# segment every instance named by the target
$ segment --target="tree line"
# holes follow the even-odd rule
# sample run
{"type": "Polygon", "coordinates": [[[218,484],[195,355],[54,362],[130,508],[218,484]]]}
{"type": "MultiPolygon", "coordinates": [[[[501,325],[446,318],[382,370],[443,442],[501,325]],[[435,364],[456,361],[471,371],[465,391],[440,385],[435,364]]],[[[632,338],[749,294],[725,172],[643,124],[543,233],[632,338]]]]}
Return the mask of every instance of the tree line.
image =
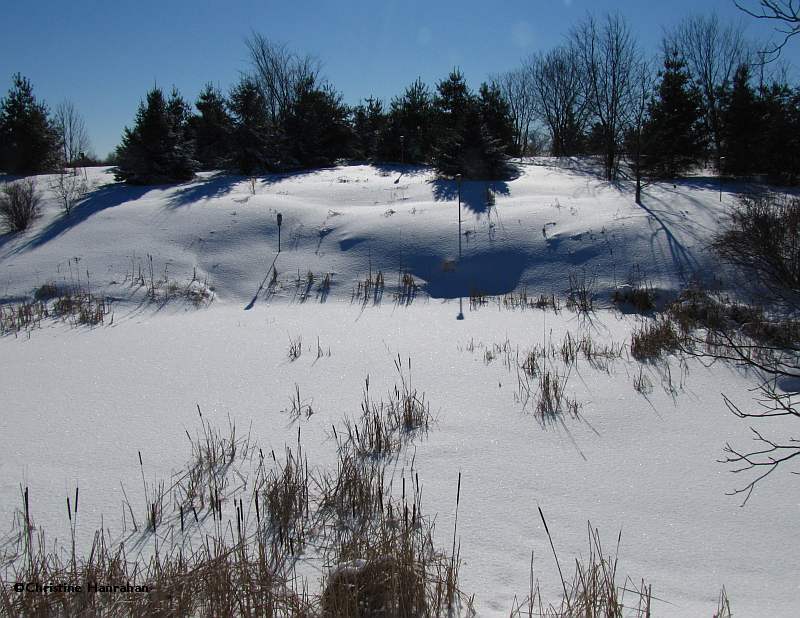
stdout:
{"type": "MultiPolygon", "coordinates": [[[[740,28],[722,23],[715,15],[690,17],[664,36],[657,60],[647,59],[629,25],[620,14],[587,17],[572,29],[561,45],[524,59],[516,69],[493,76],[474,92],[458,68],[432,87],[418,79],[387,103],[374,97],[348,107],[334,85],[321,76],[319,61],[255,34],[246,40],[251,68],[227,93],[208,83],[192,105],[174,88],[168,93],[156,86],[147,93],[113,156],[117,178],[133,184],[169,183],[190,179],[196,171],[222,169],[245,175],[327,166],[341,159],[433,165],[444,175],[491,179],[509,174],[508,158],[548,153],[555,157],[590,155],[600,159],[604,177],[611,182],[626,173],[637,180],[637,200],[642,183],[651,178],[674,178],[700,165],[713,165],[721,174],[743,176],[761,175],[775,182],[798,183],[800,170],[800,89],[760,60],[757,44],[747,40],[740,28]]],[[[33,96],[30,82],[17,74],[8,96],[0,101],[0,168],[15,173],[35,173],[77,160],[88,145],[82,120],[72,105],[62,104],[53,115],[33,96]],[[83,137],[74,148],[76,121],[83,137]]]]}

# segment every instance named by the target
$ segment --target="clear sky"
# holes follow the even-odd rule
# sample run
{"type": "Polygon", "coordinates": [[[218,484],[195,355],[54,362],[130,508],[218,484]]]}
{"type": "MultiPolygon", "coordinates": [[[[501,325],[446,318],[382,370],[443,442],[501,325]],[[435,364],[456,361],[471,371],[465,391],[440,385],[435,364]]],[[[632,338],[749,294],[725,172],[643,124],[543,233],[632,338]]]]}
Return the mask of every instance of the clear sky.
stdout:
{"type": "MultiPolygon", "coordinates": [[[[350,104],[372,95],[388,100],[419,76],[432,85],[458,65],[475,87],[490,74],[515,67],[523,56],[558,44],[569,30],[589,12],[620,11],[628,20],[646,52],[655,54],[663,31],[690,14],[716,12],[723,20],[740,21],[752,37],[768,38],[772,27],[739,13],[731,0],[488,0],[336,0],[246,0],[157,0],[74,0],[3,0],[0,21],[0,92],[7,93],[13,73],[20,72],[32,80],[36,94],[52,107],[65,98],[72,100],[86,120],[95,152],[102,157],[115,148],[124,126],[131,124],[139,101],[154,83],[168,89],[174,84],[191,102],[205,83],[211,81],[226,91],[248,67],[244,40],[252,30],[322,59],[324,76],[332,81],[350,104]]],[[[792,42],[783,57],[795,66],[800,65],[800,39],[792,42]]]]}

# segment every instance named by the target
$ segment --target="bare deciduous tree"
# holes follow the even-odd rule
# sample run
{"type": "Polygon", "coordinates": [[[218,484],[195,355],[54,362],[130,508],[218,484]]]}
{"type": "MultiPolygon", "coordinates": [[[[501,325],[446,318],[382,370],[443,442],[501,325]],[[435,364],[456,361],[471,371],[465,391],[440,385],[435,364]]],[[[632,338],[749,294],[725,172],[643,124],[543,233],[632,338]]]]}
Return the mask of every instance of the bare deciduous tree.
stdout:
{"type": "Polygon", "coordinates": [[[566,46],[556,48],[544,54],[533,56],[525,63],[525,72],[530,75],[529,83],[532,90],[532,98],[538,114],[548,129],[551,139],[551,155],[556,156],[575,154],[578,139],[585,128],[588,108],[585,95],[584,80],[579,57],[573,47],[566,46]]]}
{"type": "Polygon", "coordinates": [[[508,103],[514,129],[514,146],[516,154],[524,157],[527,153],[531,132],[531,127],[535,114],[535,107],[530,72],[521,67],[493,77],[493,81],[498,87],[503,97],[508,103]]]}
{"type": "Polygon", "coordinates": [[[253,76],[267,102],[270,118],[274,122],[278,122],[289,108],[293,100],[298,84],[309,81],[314,83],[318,80],[320,69],[320,61],[309,55],[301,56],[289,50],[286,45],[273,42],[255,31],[246,41],[252,67],[254,72],[253,76]]]}
{"type": "Polygon", "coordinates": [[[58,198],[66,214],[69,215],[74,205],[85,195],[88,185],[85,174],[81,175],[78,171],[78,166],[90,147],[88,135],[83,118],[71,101],[65,100],[56,107],[54,114],[54,121],[59,140],[60,154],[59,159],[58,172],[50,183],[51,188],[58,198]]]}
{"type": "Polygon", "coordinates": [[[641,196],[643,173],[643,133],[648,114],[648,109],[654,86],[654,72],[650,63],[645,60],[637,62],[633,72],[632,91],[632,102],[628,124],[630,126],[632,141],[630,154],[635,182],[635,202],[641,205],[641,196]]]}
{"type": "Polygon", "coordinates": [[[750,62],[750,50],[741,27],[721,24],[717,16],[713,14],[709,16],[693,16],[684,20],[675,31],[667,36],[668,40],[665,45],[678,50],[686,63],[692,76],[699,84],[703,98],[705,117],[710,133],[718,165],[721,152],[721,133],[722,129],[720,91],[724,91],[729,85],[738,66],[750,62]]]}
{"type": "Polygon", "coordinates": [[[767,0],[747,1],[733,0],[737,7],[752,17],[777,22],[776,31],[784,38],[780,42],[765,50],[766,62],[776,59],[790,38],[800,33],[800,0],[767,0]]]}
{"type": "Polygon", "coordinates": [[[76,169],[80,157],[89,151],[90,143],[84,120],[72,102],[66,99],[58,105],[54,112],[54,120],[60,144],[60,168],[71,166],[76,169]]]}
{"type": "Polygon", "coordinates": [[[599,125],[602,133],[604,169],[606,180],[613,180],[617,176],[619,152],[633,100],[631,94],[634,78],[634,71],[639,54],[634,36],[623,17],[618,14],[608,14],[601,24],[591,15],[572,32],[572,40],[581,62],[585,74],[586,96],[592,113],[599,125]]]}

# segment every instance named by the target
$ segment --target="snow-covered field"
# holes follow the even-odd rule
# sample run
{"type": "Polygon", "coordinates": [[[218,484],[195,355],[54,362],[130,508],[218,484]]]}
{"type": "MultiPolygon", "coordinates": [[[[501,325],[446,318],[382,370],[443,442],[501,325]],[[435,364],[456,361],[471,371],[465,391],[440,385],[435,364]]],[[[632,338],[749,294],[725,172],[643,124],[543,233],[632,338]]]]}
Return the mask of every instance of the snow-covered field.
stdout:
{"type": "MultiPolygon", "coordinates": [[[[725,493],[743,484],[720,459],[724,443],[747,444],[749,428],[726,410],[720,393],[751,406],[756,377],[722,364],[707,366],[694,359],[641,365],[626,354],[604,363],[546,361],[566,379],[566,393],[580,405],[579,414],[541,425],[521,395],[516,360],[533,347],[589,334],[597,345],[627,344],[640,317],[622,314],[609,303],[610,290],[635,275],[653,283],[664,299],[697,276],[711,283],[722,271],[707,247],[734,198],[707,178],[648,187],[642,208],[634,204],[630,187],[601,183],[586,162],[526,161],[517,179],[491,185],[495,204],[488,207],[486,183],[463,183],[462,257],[459,261],[457,186],[424,169],[345,166],[284,177],[261,178],[253,191],[248,179],[209,175],[182,186],[138,188],[116,185],[103,169],[89,170],[93,193],[66,219],[48,196],[42,218],[22,236],[0,236],[0,298],[9,301],[30,297],[41,284],[87,282],[94,294],[114,298],[105,326],[86,329],[48,320],[29,334],[0,338],[0,522],[6,530],[21,503],[20,484],[28,487],[35,523],[62,539],[68,536],[65,497],[81,486],[78,543],[85,546],[101,524],[116,538],[124,538],[122,482],[131,502],[143,503],[139,451],[147,481],[167,478],[189,458],[188,432],[198,428],[197,405],[213,423],[226,427],[229,417],[266,451],[301,442],[313,465],[333,467],[337,455],[331,428],[358,414],[366,376],[376,398],[400,381],[394,362],[399,357],[436,417],[428,432],[402,451],[392,466],[396,478],[419,473],[426,513],[436,514],[437,539],[446,547],[452,540],[457,478],[462,475],[458,528],[462,555],[461,588],[473,595],[479,616],[507,616],[514,597],[527,595],[531,552],[545,599],[557,599],[561,585],[537,507],[544,512],[562,563],[587,552],[587,519],[612,551],[621,529],[620,570],[652,584],[654,616],[711,616],[721,586],[728,590],[736,616],[795,616],[800,560],[792,550],[799,531],[800,488],[790,474],[771,476],[746,505],[725,493]],[[473,308],[470,293],[566,294],[570,273],[595,285],[598,308],[588,316],[568,310],[507,309],[495,301],[473,308]],[[211,302],[147,301],[151,263],[154,277],[187,284],[193,277],[214,291],[211,302]],[[394,297],[401,271],[410,273],[421,289],[414,299],[394,297]],[[381,271],[386,289],[358,300],[359,282],[381,271]],[[296,420],[287,410],[297,389],[314,414],[296,420]],[[653,387],[643,394],[633,387],[641,371],[653,387]],[[303,353],[292,361],[286,350],[300,339],[303,353]],[[283,213],[279,255],[276,213],[283,213]]],[[[319,578],[322,565],[311,563],[306,575],[319,578]]]]}

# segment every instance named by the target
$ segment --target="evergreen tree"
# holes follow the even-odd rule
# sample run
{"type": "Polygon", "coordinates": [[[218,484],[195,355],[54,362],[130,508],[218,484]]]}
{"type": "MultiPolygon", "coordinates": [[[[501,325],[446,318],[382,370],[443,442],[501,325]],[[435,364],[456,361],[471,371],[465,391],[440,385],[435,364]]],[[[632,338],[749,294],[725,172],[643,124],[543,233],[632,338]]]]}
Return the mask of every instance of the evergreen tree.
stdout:
{"type": "Polygon", "coordinates": [[[122,140],[116,151],[117,166],[115,173],[117,180],[123,180],[131,184],[155,184],[185,181],[192,178],[197,165],[192,156],[191,143],[186,140],[188,106],[174,89],[169,100],[166,100],[161,89],[156,87],[147,93],[146,100],[139,105],[133,129],[125,128],[122,140]]]}
{"type": "Polygon", "coordinates": [[[479,102],[482,121],[485,125],[488,132],[498,142],[502,152],[506,155],[514,153],[514,126],[509,106],[496,83],[488,85],[484,82],[479,89],[479,102]]]}
{"type": "Polygon", "coordinates": [[[384,142],[387,138],[388,116],[384,113],[382,101],[371,97],[366,100],[366,105],[360,104],[351,110],[353,131],[353,156],[361,160],[375,161],[380,159],[380,154],[384,148],[384,142]]]}
{"type": "Polygon", "coordinates": [[[447,175],[461,174],[469,178],[496,178],[503,175],[508,154],[513,147],[513,129],[507,104],[497,88],[482,84],[477,98],[469,89],[461,72],[456,69],[444,80],[437,85],[437,95],[435,99],[435,163],[440,172],[447,175]]]}
{"type": "Polygon", "coordinates": [[[666,53],[663,70],[659,74],[660,79],[655,96],[649,107],[649,121],[645,123],[642,133],[643,166],[649,176],[672,178],[681,174],[701,159],[705,152],[705,143],[702,122],[702,100],[700,92],[692,82],[685,64],[676,51],[666,53]]]}
{"type": "Polygon", "coordinates": [[[279,162],[278,147],[278,135],[271,125],[266,101],[257,84],[251,78],[245,77],[233,89],[229,98],[229,105],[233,118],[232,147],[230,161],[233,169],[245,175],[250,175],[277,167],[279,162]]]}
{"type": "Polygon", "coordinates": [[[46,105],[36,100],[30,81],[18,73],[13,76],[13,84],[6,97],[0,100],[0,169],[13,174],[28,174],[46,171],[52,168],[58,157],[58,139],[57,132],[49,116],[46,105]]]}
{"type": "Polygon", "coordinates": [[[387,132],[381,144],[381,158],[408,163],[427,163],[431,159],[433,142],[432,130],[434,123],[434,110],[431,95],[427,86],[418,78],[414,83],[407,87],[403,95],[392,100],[389,114],[387,132]]]}
{"type": "Polygon", "coordinates": [[[195,104],[199,114],[193,116],[188,120],[195,147],[195,156],[202,170],[213,170],[228,167],[231,148],[231,136],[233,129],[233,121],[226,107],[227,103],[221,92],[209,83],[200,94],[195,104]]]}
{"type": "Polygon", "coordinates": [[[464,161],[474,159],[473,153],[464,152],[469,145],[465,143],[468,120],[473,122],[477,119],[474,114],[477,104],[466,83],[463,73],[455,68],[446,79],[437,83],[437,94],[434,99],[435,113],[435,124],[433,132],[435,143],[434,155],[437,168],[445,174],[463,173],[464,161]]]}
{"type": "Polygon", "coordinates": [[[731,175],[747,175],[756,171],[761,162],[756,152],[761,136],[760,110],[756,96],[750,84],[750,74],[748,66],[743,64],[737,68],[730,92],[723,93],[722,128],[722,150],[725,158],[722,162],[722,172],[731,175]]]}
{"type": "Polygon", "coordinates": [[[775,83],[770,86],[762,86],[758,93],[758,104],[760,112],[758,143],[757,149],[758,171],[767,174],[770,180],[777,183],[793,185],[800,181],[800,89],[793,90],[786,84],[775,83]]]}
{"type": "Polygon", "coordinates": [[[284,123],[289,153],[293,163],[302,167],[331,166],[337,159],[348,155],[352,137],[350,127],[347,121],[348,111],[339,94],[329,85],[319,86],[310,78],[301,82],[297,85],[294,98],[284,123]]]}

